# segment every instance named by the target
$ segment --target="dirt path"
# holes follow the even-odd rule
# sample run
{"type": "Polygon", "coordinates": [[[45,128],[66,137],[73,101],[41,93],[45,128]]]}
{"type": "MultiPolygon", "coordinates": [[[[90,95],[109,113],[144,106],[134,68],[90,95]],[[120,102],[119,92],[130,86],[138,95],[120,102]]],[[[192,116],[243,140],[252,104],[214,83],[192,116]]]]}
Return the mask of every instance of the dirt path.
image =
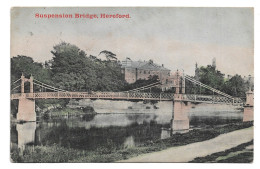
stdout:
{"type": "Polygon", "coordinates": [[[194,143],[183,146],[169,148],[165,150],[157,152],[149,153],[125,160],[118,162],[187,162],[192,160],[197,157],[201,157],[212,154],[218,152],[220,152],[250,141],[253,139],[253,127],[243,129],[220,135],[215,138],[201,142],[194,143]]]}

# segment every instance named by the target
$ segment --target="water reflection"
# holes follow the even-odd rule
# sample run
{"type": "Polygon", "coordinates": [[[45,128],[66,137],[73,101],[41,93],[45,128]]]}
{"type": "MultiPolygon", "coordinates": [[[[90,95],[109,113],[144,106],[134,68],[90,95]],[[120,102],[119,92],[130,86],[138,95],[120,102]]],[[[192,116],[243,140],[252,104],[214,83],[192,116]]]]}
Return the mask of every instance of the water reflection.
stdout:
{"type": "Polygon", "coordinates": [[[125,126],[115,126],[99,127],[93,126],[87,129],[82,124],[81,127],[76,126],[74,122],[77,119],[71,119],[69,120],[61,120],[57,121],[45,122],[40,123],[40,127],[36,129],[37,131],[37,135],[41,135],[41,140],[37,140],[36,144],[48,145],[57,144],[61,146],[73,148],[78,149],[95,150],[99,147],[107,147],[107,145],[112,145],[117,148],[127,147],[131,147],[142,143],[148,140],[160,139],[160,136],[162,124],[158,124],[154,121],[145,121],[145,120],[141,123],[135,122],[129,125],[125,126]],[[56,125],[49,126],[48,123],[52,123],[56,125]]]}
{"type": "Polygon", "coordinates": [[[93,127],[102,128],[112,126],[128,126],[132,124],[133,123],[142,124],[146,122],[155,121],[160,124],[165,124],[169,123],[169,119],[171,119],[171,115],[165,114],[164,115],[154,114],[148,113],[150,114],[99,114],[94,116],[92,120],[76,117],[72,117],[66,120],[63,118],[56,118],[46,121],[41,122],[43,123],[47,123],[47,125],[60,125],[60,121],[65,121],[66,125],[70,127],[84,127],[85,129],[89,129],[93,127]]]}
{"type": "Polygon", "coordinates": [[[123,144],[124,146],[124,148],[130,148],[135,146],[134,136],[133,138],[133,136],[129,136],[128,138],[127,136],[123,144]]]}
{"type": "Polygon", "coordinates": [[[161,131],[161,139],[165,139],[170,137],[172,134],[172,130],[168,128],[162,128],[161,131]]]}
{"type": "MultiPolygon", "coordinates": [[[[137,146],[146,142],[155,140],[168,138],[174,134],[170,129],[170,123],[172,114],[169,113],[124,114],[120,114],[98,114],[94,116],[88,117],[55,118],[47,120],[42,120],[36,123],[34,122],[12,125],[11,130],[11,140],[12,144],[17,144],[20,149],[24,149],[25,146],[33,144],[33,145],[48,146],[55,144],[65,147],[77,149],[91,150],[95,151],[101,148],[108,149],[122,149],[137,146]]],[[[191,128],[202,127],[205,125],[218,125],[241,121],[243,117],[243,113],[235,111],[223,112],[222,113],[212,111],[209,117],[209,113],[194,111],[190,113],[190,124],[191,128]]]]}
{"type": "Polygon", "coordinates": [[[34,145],[37,139],[35,138],[36,136],[36,128],[38,127],[36,123],[37,122],[26,122],[28,123],[15,124],[11,124],[11,142],[10,147],[11,145],[11,152],[12,150],[16,150],[18,151],[21,156],[26,148],[28,150],[30,151],[34,151],[34,145]]]}
{"type": "Polygon", "coordinates": [[[202,127],[206,125],[220,125],[232,123],[238,122],[242,122],[242,115],[241,117],[239,113],[238,116],[209,116],[211,117],[205,116],[194,116],[194,115],[189,117],[190,119],[190,126],[191,128],[196,127],[202,127]]]}
{"type": "Polygon", "coordinates": [[[25,147],[25,145],[29,144],[33,144],[35,141],[35,134],[36,126],[36,122],[26,122],[28,123],[16,124],[16,128],[18,136],[18,148],[22,149],[23,151],[25,147]]]}

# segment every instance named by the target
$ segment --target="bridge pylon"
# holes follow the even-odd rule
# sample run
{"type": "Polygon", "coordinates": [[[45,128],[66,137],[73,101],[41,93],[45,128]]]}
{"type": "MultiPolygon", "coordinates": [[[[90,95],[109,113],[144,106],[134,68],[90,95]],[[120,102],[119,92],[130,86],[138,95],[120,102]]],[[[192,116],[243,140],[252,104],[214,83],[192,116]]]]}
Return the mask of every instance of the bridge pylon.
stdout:
{"type": "Polygon", "coordinates": [[[26,94],[24,92],[24,83],[26,82],[30,82],[30,93],[33,93],[33,78],[31,75],[30,79],[25,78],[23,74],[22,73],[21,80],[21,97],[19,99],[18,107],[17,120],[20,121],[36,121],[35,103],[35,100],[33,99],[28,99],[26,98],[26,94]]]}
{"type": "Polygon", "coordinates": [[[17,120],[20,121],[36,121],[35,103],[35,100],[34,99],[20,98],[19,100],[18,107],[17,120]]]}
{"type": "Polygon", "coordinates": [[[21,79],[21,92],[23,95],[24,91],[24,86],[25,78],[22,72],[21,79]]]}
{"type": "Polygon", "coordinates": [[[249,121],[253,121],[254,119],[254,94],[251,90],[250,88],[248,92],[246,92],[246,103],[244,107],[243,120],[243,122],[249,121]]]}
{"type": "Polygon", "coordinates": [[[29,80],[30,84],[30,93],[33,93],[33,76],[31,75],[29,80]]]}
{"type": "Polygon", "coordinates": [[[189,103],[188,101],[186,105],[182,100],[183,95],[181,94],[176,94],[174,95],[173,108],[173,113],[172,128],[174,131],[179,130],[188,130],[189,128],[189,118],[188,113],[189,107],[189,103]]]}

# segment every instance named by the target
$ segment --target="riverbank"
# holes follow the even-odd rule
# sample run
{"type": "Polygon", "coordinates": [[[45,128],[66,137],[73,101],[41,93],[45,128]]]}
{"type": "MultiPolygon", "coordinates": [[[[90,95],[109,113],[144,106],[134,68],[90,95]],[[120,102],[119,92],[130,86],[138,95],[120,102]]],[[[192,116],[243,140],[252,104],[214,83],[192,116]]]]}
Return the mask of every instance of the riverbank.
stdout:
{"type": "Polygon", "coordinates": [[[200,142],[214,138],[222,134],[231,132],[237,130],[251,127],[253,124],[253,122],[248,122],[244,123],[235,123],[221,126],[217,127],[212,126],[208,126],[203,129],[196,129],[192,130],[187,133],[179,134],[175,134],[171,137],[166,139],[160,140],[149,141],[142,144],[134,147],[121,149],[117,149],[113,147],[113,143],[109,146],[105,147],[101,147],[94,151],[86,151],[78,149],[66,148],[60,146],[56,144],[49,146],[35,146],[33,151],[25,149],[22,156],[19,155],[18,149],[11,149],[11,157],[13,162],[113,162],[128,159],[143,154],[160,151],[169,148],[174,147],[181,146],[193,143],[200,142]]]}
{"type": "Polygon", "coordinates": [[[253,149],[254,151],[253,139],[252,141],[245,143],[239,145],[230,149],[220,152],[216,153],[203,157],[198,157],[191,161],[189,162],[194,163],[249,163],[253,162],[253,149]]]}
{"type": "MultiPolygon", "coordinates": [[[[132,158],[128,159],[129,160],[119,161],[120,162],[187,162],[191,161],[197,157],[202,157],[218,152],[224,151],[240,145],[244,143],[250,142],[253,138],[253,127],[243,129],[223,134],[220,135],[212,139],[206,141],[189,144],[184,146],[180,146],[166,149],[166,150],[161,151],[147,154],[132,158]]],[[[201,161],[196,161],[199,162],[201,161]]]]}

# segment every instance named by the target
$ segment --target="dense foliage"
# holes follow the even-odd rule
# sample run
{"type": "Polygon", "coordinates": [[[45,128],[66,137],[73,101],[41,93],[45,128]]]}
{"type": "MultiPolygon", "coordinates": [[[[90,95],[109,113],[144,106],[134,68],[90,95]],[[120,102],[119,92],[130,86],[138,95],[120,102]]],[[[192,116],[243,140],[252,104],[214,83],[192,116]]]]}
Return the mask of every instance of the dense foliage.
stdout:
{"type": "MultiPolygon", "coordinates": [[[[229,79],[226,79],[224,74],[217,70],[213,66],[209,65],[206,67],[200,67],[198,71],[199,72],[198,77],[200,82],[228,94],[232,96],[239,97],[245,97],[245,93],[249,90],[250,87],[253,88],[253,84],[251,84],[247,81],[244,81],[244,80],[241,76],[237,74],[229,79]]],[[[210,94],[214,94],[209,90],[194,84],[186,80],[186,93],[191,93],[210,94]]]]}
{"type": "MultiPolygon", "coordinates": [[[[95,56],[87,56],[85,52],[81,50],[76,46],[68,43],[63,42],[59,44],[54,46],[51,52],[53,55],[52,59],[42,64],[34,61],[31,57],[19,55],[11,58],[11,88],[17,88],[10,92],[20,92],[20,82],[13,84],[13,82],[21,77],[22,72],[26,78],[30,78],[31,74],[36,79],[42,82],[55,87],[69,91],[117,91],[122,90],[127,83],[125,82],[124,77],[121,72],[121,66],[119,62],[110,60],[111,59],[103,60],[99,59],[95,56]]],[[[59,104],[63,107],[68,103],[68,99],[47,99],[45,100],[35,100],[37,101],[36,105],[41,108],[45,107],[49,104],[59,104]]],[[[17,110],[17,101],[12,101],[11,104],[12,109],[12,113],[15,117],[17,110]]],[[[111,58],[110,55],[116,56],[112,52],[110,53],[107,51],[100,52],[108,55],[108,58],[111,58]]],[[[25,92],[29,92],[29,83],[25,83],[25,92]]],[[[35,86],[35,90],[38,91],[43,90],[39,86],[35,86]]],[[[45,89],[45,91],[50,91],[49,89],[45,89]]]]}
{"type": "Polygon", "coordinates": [[[108,60],[101,61],[95,57],[88,57],[84,51],[80,50],[77,46],[73,45],[64,42],[60,44],[55,46],[54,45],[54,50],[50,52],[54,55],[51,65],[52,79],[59,87],[69,91],[112,91],[116,91],[120,90],[125,83],[124,78],[121,72],[121,68],[119,63],[108,60]]]}
{"type": "MultiPolygon", "coordinates": [[[[35,76],[33,77],[40,80],[49,84],[52,84],[51,77],[51,70],[49,69],[45,69],[43,65],[43,64],[36,62],[30,57],[21,55],[18,55],[18,56],[11,58],[11,84],[14,85],[13,82],[21,77],[21,73],[23,73],[25,77],[29,78],[31,74],[32,75],[35,76]]],[[[15,85],[17,85],[16,83],[15,85]]],[[[14,87],[13,85],[12,87],[14,87]]]]}
{"type": "Polygon", "coordinates": [[[65,90],[72,91],[119,91],[124,87],[126,83],[122,74],[121,71],[120,63],[116,61],[105,60],[103,61],[94,56],[87,56],[85,52],[81,50],[76,46],[68,43],[63,42],[55,46],[51,52],[53,56],[52,60],[45,62],[45,64],[34,62],[32,58],[25,56],[19,56],[11,58],[11,82],[15,81],[15,80],[20,78],[22,72],[28,79],[31,74],[38,80],[43,82],[65,90]]]}
{"type": "Polygon", "coordinates": [[[247,84],[247,82],[244,82],[244,81],[240,75],[236,75],[234,76],[230,79],[224,83],[223,91],[227,93],[228,94],[239,97],[240,96],[245,96],[245,92],[247,92],[249,88],[250,84],[247,84]]]}
{"type": "Polygon", "coordinates": [[[223,75],[220,71],[216,70],[215,71],[215,67],[209,65],[206,67],[201,67],[199,72],[200,82],[208,85],[216,89],[221,90],[222,85],[223,87],[224,81],[224,73],[223,75]]]}

